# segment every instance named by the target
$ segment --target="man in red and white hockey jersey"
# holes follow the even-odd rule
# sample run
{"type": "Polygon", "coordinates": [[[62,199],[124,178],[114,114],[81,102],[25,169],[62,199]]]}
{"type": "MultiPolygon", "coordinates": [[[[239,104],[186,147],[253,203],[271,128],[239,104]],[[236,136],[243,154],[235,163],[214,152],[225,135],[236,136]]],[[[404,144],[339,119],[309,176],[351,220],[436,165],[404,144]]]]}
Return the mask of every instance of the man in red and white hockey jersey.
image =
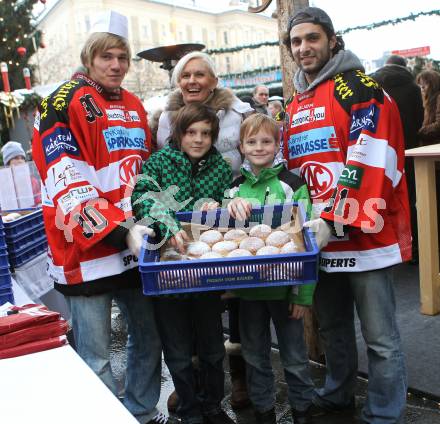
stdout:
{"type": "Polygon", "coordinates": [[[139,99],[120,86],[129,68],[131,53],[127,38],[127,18],[111,11],[100,23],[101,27],[90,35],[81,51],[81,61],[88,72],[75,74],[72,80],[62,85],[41,102],[35,124],[33,143],[33,155],[43,183],[43,212],[49,247],[48,272],[54,281],[55,288],[66,296],[71,309],[73,330],[78,353],[110,389],[117,395],[117,390],[110,365],[111,307],[114,299],[125,318],[128,333],[126,382],[124,404],[132,414],[151,422],[167,422],[155,409],[160,395],[161,345],[156,327],[151,299],[143,296],[137,262],[143,235],[153,233],[146,227],[133,223],[130,198],[135,176],[139,173],[142,163],[151,154],[150,133],[144,108],[139,99]]]}
{"type": "Polygon", "coordinates": [[[364,338],[368,348],[369,372],[368,396],[362,411],[362,419],[368,423],[398,423],[404,413],[406,396],[406,372],[396,320],[391,266],[411,259],[411,240],[408,198],[404,169],[404,139],[397,106],[375,81],[365,75],[359,59],[352,53],[344,49],[342,38],[336,36],[331,19],[323,10],[309,6],[290,17],[285,42],[299,68],[294,77],[296,95],[288,107],[284,145],[284,153],[290,170],[304,178],[312,198],[315,218],[306,224],[316,232],[316,239],[321,250],[320,265],[321,272],[314,299],[327,360],[327,375],[325,386],[316,392],[315,412],[327,412],[354,407],[354,393],[357,371],[357,355],[354,322],[354,305],[358,313],[364,338]]]}

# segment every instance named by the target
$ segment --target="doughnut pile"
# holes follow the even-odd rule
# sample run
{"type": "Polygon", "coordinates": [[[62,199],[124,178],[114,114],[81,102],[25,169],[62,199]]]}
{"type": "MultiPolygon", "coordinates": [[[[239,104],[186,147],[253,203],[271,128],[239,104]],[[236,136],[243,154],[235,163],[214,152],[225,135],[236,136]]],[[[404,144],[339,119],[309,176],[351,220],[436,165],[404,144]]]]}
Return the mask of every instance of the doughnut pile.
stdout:
{"type": "Polygon", "coordinates": [[[252,227],[248,233],[242,229],[232,229],[223,234],[223,233],[217,230],[208,230],[201,233],[199,240],[191,242],[187,246],[186,259],[211,259],[227,257],[230,258],[252,256],[271,255],[292,253],[300,251],[298,246],[294,242],[289,234],[280,230],[273,230],[270,226],[263,224],[252,227]]]}

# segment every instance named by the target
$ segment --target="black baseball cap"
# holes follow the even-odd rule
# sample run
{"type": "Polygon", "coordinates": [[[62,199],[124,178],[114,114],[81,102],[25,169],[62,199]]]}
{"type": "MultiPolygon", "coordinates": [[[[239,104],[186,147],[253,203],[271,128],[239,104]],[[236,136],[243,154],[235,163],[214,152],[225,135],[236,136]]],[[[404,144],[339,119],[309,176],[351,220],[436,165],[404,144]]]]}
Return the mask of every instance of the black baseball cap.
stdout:
{"type": "Polygon", "coordinates": [[[288,33],[290,34],[291,29],[295,26],[299,24],[306,23],[311,23],[315,24],[320,25],[327,28],[333,35],[335,32],[331,18],[328,15],[325,11],[319,8],[315,7],[307,7],[296,12],[289,20],[288,23],[288,33]]]}

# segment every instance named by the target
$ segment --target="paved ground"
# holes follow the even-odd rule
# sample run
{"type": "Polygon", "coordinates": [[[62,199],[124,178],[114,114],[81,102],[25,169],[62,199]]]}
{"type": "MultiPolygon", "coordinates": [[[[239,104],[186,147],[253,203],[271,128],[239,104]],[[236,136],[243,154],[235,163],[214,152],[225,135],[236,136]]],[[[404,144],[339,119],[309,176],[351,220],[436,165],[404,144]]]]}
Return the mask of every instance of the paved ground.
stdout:
{"type": "MultiPolygon", "coordinates": [[[[406,413],[406,424],[440,424],[440,400],[430,399],[421,393],[413,394],[408,395],[408,405],[406,413]]],[[[279,424],[291,424],[290,411],[287,399],[287,393],[278,353],[274,348],[273,353],[273,363],[277,384],[277,401],[276,406],[277,420],[279,424]]],[[[112,359],[112,365],[115,373],[121,381],[123,371],[125,358],[124,349],[125,339],[122,322],[116,309],[113,315],[113,331],[114,335],[112,359]]],[[[355,415],[341,414],[316,418],[313,424],[356,424],[361,422],[358,418],[361,407],[365,399],[367,380],[359,377],[356,395],[358,407],[355,415]]],[[[230,380],[228,375],[226,381],[226,396],[223,405],[228,414],[236,420],[237,424],[251,424],[255,423],[251,407],[236,414],[229,406],[230,388],[230,380]]],[[[166,412],[166,400],[174,388],[167,368],[164,364],[162,376],[162,389],[159,407],[162,411],[166,412]]],[[[314,381],[317,386],[323,385],[324,369],[321,364],[311,364],[312,373],[314,381]]],[[[228,374],[227,364],[224,368],[228,374]]],[[[432,372],[438,372],[438,363],[437,369],[432,372]]]]}

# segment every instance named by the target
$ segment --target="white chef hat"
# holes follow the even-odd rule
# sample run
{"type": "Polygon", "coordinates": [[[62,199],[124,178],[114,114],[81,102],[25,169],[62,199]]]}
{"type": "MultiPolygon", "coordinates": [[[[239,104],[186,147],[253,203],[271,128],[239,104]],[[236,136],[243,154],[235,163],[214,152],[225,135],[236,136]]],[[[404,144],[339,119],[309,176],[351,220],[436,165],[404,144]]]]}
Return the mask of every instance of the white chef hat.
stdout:
{"type": "Polygon", "coordinates": [[[115,11],[111,10],[112,11],[107,11],[97,15],[95,19],[92,23],[90,33],[100,32],[105,32],[117,35],[123,38],[128,39],[128,21],[127,17],[115,11]]]}

